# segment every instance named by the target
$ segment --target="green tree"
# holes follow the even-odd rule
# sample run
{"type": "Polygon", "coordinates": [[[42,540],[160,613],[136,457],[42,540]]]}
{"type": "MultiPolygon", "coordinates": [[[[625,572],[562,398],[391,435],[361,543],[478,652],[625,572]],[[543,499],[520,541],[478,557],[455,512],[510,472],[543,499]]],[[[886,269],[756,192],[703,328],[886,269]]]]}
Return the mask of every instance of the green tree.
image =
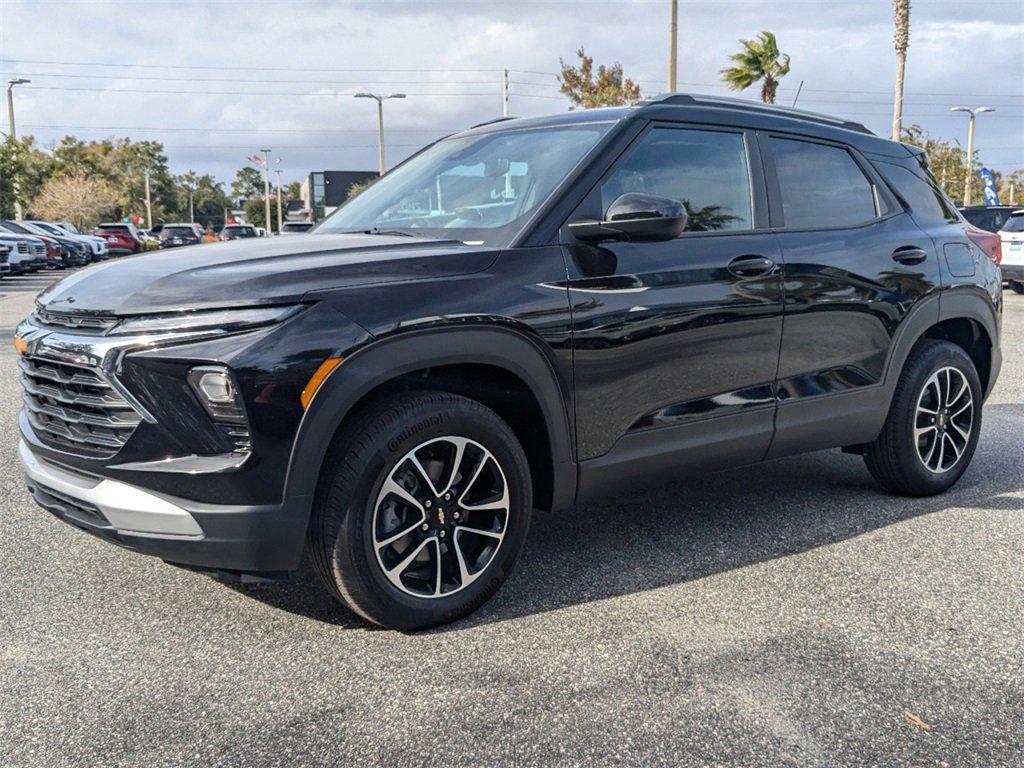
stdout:
{"type": "Polygon", "coordinates": [[[740,39],[742,49],[729,58],[733,65],[720,71],[723,80],[730,90],[741,91],[760,81],[762,102],[775,104],[776,92],[781,78],[790,71],[790,57],[786,54],[780,53],[775,35],[767,31],[761,31],[754,40],[740,39]]]}
{"type": "MultiPolygon", "coordinates": [[[[245,221],[255,226],[264,228],[270,231],[267,225],[265,214],[264,199],[262,195],[247,200],[243,208],[244,211],[245,221]]],[[[273,204],[276,205],[276,199],[273,204]]]]}
{"type": "Polygon", "coordinates": [[[206,227],[213,225],[220,227],[224,224],[224,210],[231,204],[222,185],[210,174],[200,175],[191,170],[183,174],[173,177],[178,209],[181,213],[181,218],[187,220],[190,213],[190,202],[195,221],[206,227]]]}
{"type": "Polygon", "coordinates": [[[258,197],[262,197],[264,190],[264,182],[262,173],[258,170],[247,166],[240,169],[236,172],[235,178],[231,185],[231,197],[234,199],[243,199],[247,200],[258,197]]]}
{"type": "Polygon", "coordinates": [[[570,109],[628,105],[639,100],[641,96],[640,87],[633,81],[624,76],[623,66],[617,62],[610,66],[600,65],[595,78],[593,66],[593,57],[587,56],[582,46],[576,52],[580,60],[579,67],[574,67],[560,59],[561,72],[558,76],[561,92],[570,98],[571,105],[570,109]]]}
{"type": "Polygon", "coordinates": [[[23,204],[35,197],[53,173],[54,163],[52,156],[38,148],[32,136],[24,136],[15,141],[7,139],[0,145],[0,217],[11,218],[15,214],[14,206],[16,190],[18,198],[23,204]]]}

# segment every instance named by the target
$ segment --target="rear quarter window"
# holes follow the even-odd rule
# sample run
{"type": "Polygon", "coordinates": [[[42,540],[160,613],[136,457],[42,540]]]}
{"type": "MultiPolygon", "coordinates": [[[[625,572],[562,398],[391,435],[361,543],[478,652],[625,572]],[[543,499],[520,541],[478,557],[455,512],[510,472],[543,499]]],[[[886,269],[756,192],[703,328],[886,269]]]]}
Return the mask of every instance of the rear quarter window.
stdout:
{"type": "Polygon", "coordinates": [[[1001,231],[1015,233],[1020,232],[1024,232],[1024,213],[1015,213],[1010,216],[1002,226],[1001,231]]]}
{"type": "Polygon", "coordinates": [[[900,198],[907,204],[914,219],[919,225],[932,225],[948,223],[955,223],[960,220],[952,207],[945,199],[942,193],[927,179],[899,165],[880,162],[875,166],[900,198]]]}

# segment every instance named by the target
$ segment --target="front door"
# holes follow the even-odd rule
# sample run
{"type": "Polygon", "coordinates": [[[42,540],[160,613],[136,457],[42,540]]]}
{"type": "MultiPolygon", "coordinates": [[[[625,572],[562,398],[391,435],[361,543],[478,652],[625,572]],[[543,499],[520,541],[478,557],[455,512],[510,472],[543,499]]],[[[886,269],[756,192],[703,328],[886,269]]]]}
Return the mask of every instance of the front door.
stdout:
{"type": "Polygon", "coordinates": [[[652,243],[606,242],[596,246],[575,242],[563,227],[572,317],[578,455],[581,461],[581,497],[637,476],[756,461],[766,454],[773,430],[774,386],[782,330],[781,255],[775,236],[767,230],[768,216],[761,167],[753,134],[737,129],[658,123],[643,131],[569,219],[600,219],[617,196],[634,191],[682,201],[689,215],[686,231],[673,241],[652,243]]]}

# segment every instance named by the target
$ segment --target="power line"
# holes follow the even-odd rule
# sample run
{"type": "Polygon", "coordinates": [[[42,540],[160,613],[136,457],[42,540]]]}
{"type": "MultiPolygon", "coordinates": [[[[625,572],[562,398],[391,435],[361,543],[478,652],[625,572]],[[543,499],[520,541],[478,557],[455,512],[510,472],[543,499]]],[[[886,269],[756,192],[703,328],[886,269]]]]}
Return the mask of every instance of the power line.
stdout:
{"type": "MultiPolygon", "coordinates": [[[[76,130],[164,132],[198,132],[221,133],[306,133],[310,134],[355,133],[377,134],[377,129],[302,129],[242,128],[192,127],[97,126],[62,124],[23,124],[19,122],[17,126],[26,128],[76,130]]],[[[428,133],[447,134],[462,131],[466,128],[443,128],[431,129],[409,128],[389,128],[388,133],[428,133]]]]}

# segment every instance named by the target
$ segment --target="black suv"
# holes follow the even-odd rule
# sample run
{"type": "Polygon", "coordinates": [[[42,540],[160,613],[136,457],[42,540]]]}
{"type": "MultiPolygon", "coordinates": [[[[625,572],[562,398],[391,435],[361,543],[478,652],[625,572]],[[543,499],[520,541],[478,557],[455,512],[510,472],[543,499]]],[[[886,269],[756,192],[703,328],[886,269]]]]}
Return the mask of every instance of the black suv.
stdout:
{"type": "Polygon", "coordinates": [[[729,100],[672,95],[639,105],[485,124],[430,145],[347,203],[306,237],[241,240],[91,267],[46,290],[16,335],[24,394],[20,452],[36,502],[63,520],[117,544],[178,564],[234,577],[281,577],[297,568],[305,551],[332,592],[365,619],[393,628],[420,628],[455,619],[482,605],[498,590],[521,550],[533,508],[554,512],[635,485],[827,448],[862,454],[875,480],[894,493],[919,496],[943,492],[960,478],[976,450],[984,401],[1000,370],[1001,275],[934,184],[919,150],[876,137],[860,125],[818,115],[729,100]]]}

